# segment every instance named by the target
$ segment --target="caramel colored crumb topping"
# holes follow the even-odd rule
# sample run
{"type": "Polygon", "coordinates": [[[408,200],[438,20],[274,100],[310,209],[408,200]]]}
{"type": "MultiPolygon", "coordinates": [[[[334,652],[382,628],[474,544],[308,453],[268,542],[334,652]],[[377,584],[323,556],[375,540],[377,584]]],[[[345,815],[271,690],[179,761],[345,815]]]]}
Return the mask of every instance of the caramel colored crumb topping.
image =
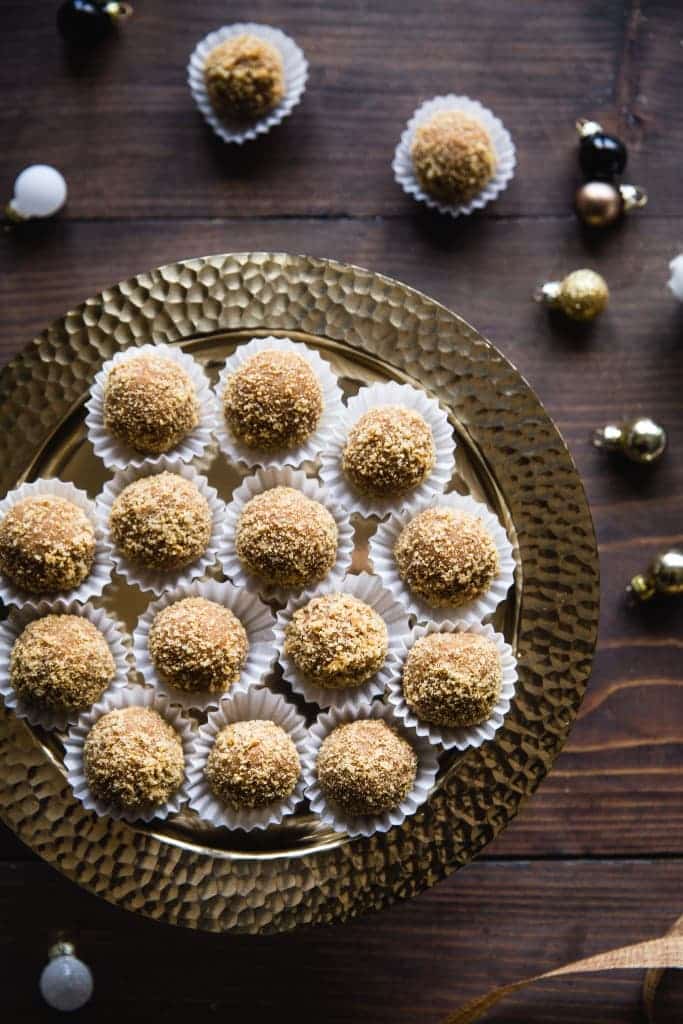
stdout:
{"type": "Polygon", "coordinates": [[[50,614],[28,624],[15,643],[10,658],[10,681],[17,695],[23,700],[40,708],[69,713],[87,708],[97,700],[115,677],[115,665],[113,656],[103,635],[89,620],[77,615],[50,614]]]}
{"type": "Polygon", "coordinates": [[[489,717],[500,695],[502,683],[502,667],[499,653],[495,643],[487,637],[468,633],[433,633],[418,639],[407,656],[403,672],[403,689],[407,704],[418,717],[428,722],[447,727],[466,727],[479,724],[489,717]]]}
{"type": "Polygon", "coordinates": [[[174,728],[157,712],[149,708],[132,706],[113,710],[99,718],[88,735],[84,747],[84,766],[87,782],[95,797],[119,809],[132,811],[165,804],[181,786],[185,773],[185,762],[181,738],[174,728]]]}
{"type": "Polygon", "coordinates": [[[339,726],[326,737],[321,746],[317,763],[317,773],[320,786],[326,798],[347,813],[354,815],[379,814],[398,806],[410,791],[415,781],[418,763],[416,754],[410,744],[384,721],[379,719],[367,719],[339,726]]]}
{"type": "Polygon", "coordinates": [[[320,384],[309,362],[297,353],[289,351],[265,350],[253,355],[228,378],[223,394],[223,406],[226,423],[235,437],[247,447],[269,451],[292,448],[302,444],[316,429],[323,410],[323,396],[320,384]]]}
{"type": "Polygon", "coordinates": [[[243,34],[224,41],[212,50],[206,59],[204,71],[206,88],[213,108],[219,116],[237,119],[256,119],[268,113],[282,100],[285,90],[283,60],[277,48],[251,34],[243,34]]]}
{"type": "Polygon", "coordinates": [[[432,470],[435,460],[435,448],[431,428],[417,411],[397,406],[383,406],[367,411],[350,430],[342,458],[342,470],[360,492],[375,497],[399,496],[414,488],[424,480],[432,470]]]}
{"type": "Polygon", "coordinates": [[[377,612],[364,602],[349,594],[339,593],[312,598],[305,606],[295,611],[285,631],[285,651],[305,678],[323,687],[332,689],[358,686],[373,676],[384,664],[388,648],[387,627],[377,612]]]}
{"type": "Polygon", "coordinates": [[[455,509],[445,507],[426,509],[413,518],[400,533],[394,549],[394,554],[400,576],[413,593],[433,607],[458,607],[483,595],[490,587],[499,570],[499,559],[494,541],[479,519],[455,509]]]}
{"type": "Polygon", "coordinates": [[[246,503],[239,519],[236,534],[236,548],[238,556],[248,571],[270,583],[285,586],[304,586],[322,580],[334,566],[337,554],[338,532],[334,518],[324,506],[290,487],[278,486],[257,495],[246,503]]]}
{"type": "Polygon", "coordinates": [[[205,774],[209,787],[216,798],[237,811],[264,807],[276,801],[284,800],[292,794],[299,779],[301,767],[296,746],[284,730],[273,722],[265,720],[253,720],[232,723],[223,728],[217,736],[205,767],[205,774]]]}
{"type": "Polygon", "coordinates": [[[96,544],[94,528],[87,516],[79,507],[64,498],[53,495],[42,495],[21,500],[9,509],[0,523],[0,572],[21,589],[38,594],[70,590],[80,585],[89,575],[94,560],[96,544]]]}
{"type": "Polygon", "coordinates": [[[476,119],[460,111],[442,111],[435,114],[416,129],[411,149],[411,154],[414,170],[422,188],[434,198],[447,202],[466,201],[477,195],[494,175],[496,170],[496,157],[488,132],[476,119]]]}
{"type": "Polygon", "coordinates": [[[137,479],[122,490],[113,503],[110,518],[110,528],[114,541],[124,556],[134,564],[148,569],[168,571],[189,565],[204,554],[211,536],[212,520],[209,505],[194,482],[170,471],[137,479]]]}
{"type": "Polygon", "coordinates": [[[107,428],[113,435],[138,452],[155,455],[167,452],[176,446],[197,426],[199,419],[199,406],[194,382],[186,370],[172,359],[156,355],[142,354],[119,362],[109,371],[104,388],[104,421],[107,428]]]}
{"type": "Polygon", "coordinates": [[[161,610],[154,619],[149,634],[149,652],[156,669],[165,681],[180,690],[188,692],[206,691],[212,693],[226,692],[238,680],[247,657],[249,646],[246,632],[242,624],[231,610],[215,602],[199,597],[188,597],[172,604],[161,610]]]}

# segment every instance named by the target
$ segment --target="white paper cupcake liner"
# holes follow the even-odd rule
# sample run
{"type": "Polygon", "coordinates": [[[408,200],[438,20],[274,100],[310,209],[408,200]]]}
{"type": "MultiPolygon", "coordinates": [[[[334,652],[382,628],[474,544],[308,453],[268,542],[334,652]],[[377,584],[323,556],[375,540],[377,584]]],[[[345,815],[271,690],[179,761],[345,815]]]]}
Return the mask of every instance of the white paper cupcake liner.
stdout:
{"type": "Polygon", "coordinates": [[[402,824],[406,818],[414,814],[428,799],[434,784],[439,766],[436,748],[397,718],[392,708],[378,701],[371,703],[361,703],[358,707],[335,708],[319,716],[309,731],[313,761],[305,772],[306,792],[312,811],[318,815],[324,823],[337,832],[346,832],[350,837],[363,836],[368,837],[377,832],[386,832],[393,827],[402,824]],[[415,782],[410,792],[397,807],[381,815],[354,816],[345,814],[340,808],[329,804],[318,783],[316,767],[317,757],[323,741],[337,726],[361,719],[383,719],[398,731],[412,746],[418,757],[418,766],[415,782]]]}
{"type": "Polygon", "coordinates": [[[277,600],[284,605],[292,595],[303,592],[304,587],[288,587],[272,586],[245,571],[236,552],[236,534],[239,518],[247,502],[256,495],[277,486],[291,487],[325,506],[335,520],[338,530],[337,561],[323,582],[341,581],[352,561],[354,542],[354,532],[348,514],[344,508],[330,501],[328,493],[317,481],[307,476],[304,472],[286,467],[282,469],[264,469],[245,479],[235,491],[225,513],[225,523],[220,556],[224,572],[236,586],[243,586],[258,593],[267,600],[277,600]]]}
{"type": "Polygon", "coordinates": [[[76,797],[86,810],[95,812],[100,817],[107,816],[115,820],[123,820],[131,823],[141,821],[162,820],[178,812],[188,798],[187,783],[187,774],[192,754],[195,725],[180,709],[171,706],[166,697],[149,688],[138,686],[131,686],[111,692],[78,719],[68,732],[64,745],[65,749],[64,763],[68,781],[76,797]],[[144,808],[137,812],[122,810],[96,798],[89,788],[85,774],[83,757],[85,741],[91,729],[100,718],[112,710],[131,706],[146,707],[155,710],[177,731],[181,738],[185,760],[185,780],[179,789],[166,804],[156,807],[144,808]]]}
{"type": "Polygon", "coordinates": [[[456,217],[472,213],[498,197],[512,179],[516,163],[515,148],[510,135],[498,117],[480,103],[463,96],[449,94],[435,97],[423,103],[415,112],[406,127],[397,146],[392,164],[395,179],[407,194],[444,214],[456,217]],[[496,155],[496,171],[494,176],[478,194],[466,203],[449,204],[438,201],[423,190],[415,174],[411,154],[411,149],[416,128],[440,111],[460,111],[477,119],[488,132],[496,155]]]}
{"type": "Polygon", "coordinates": [[[479,747],[487,740],[491,739],[502,724],[514,696],[517,677],[517,662],[511,647],[500,633],[496,632],[490,624],[472,623],[466,625],[446,621],[415,627],[403,646],[398,669],[389,682],[388,702],[393,708],[398,718],[416,731],[419,736],[428,738],[430,742],[447,750],[454,748],[462,751],[470,747],[479,747]],[[500,695],[490,716],[478,725],[465,728],[452,728],[440,726],[422,720],[407,706],[402,683],[403,669],[410,650],[419,638],[436,632],[441,633],[455,633],[466,632],[485,636],[494,642],[500,655],[502,670],[502,685],[500,695]]]}
{"type": "Polygon", "coordinates": [[[223,141],[240,145],[267,132],[289,115],[302,98],[308,74],[308,64],[302,50],[292,39],[279,29],[264,25],[250,22],[225,26],[212,32],[199,42],[190,57],[187,69],[188,82],[195,103],[210,126],[223,141]],[[204,73],[205,63],[211,51],[226,40],[244,34],[253,35],[274,46],[279,52],[283,60],[285,94],[277,106],[266,115],[248,124],[232,124],[221,119],[212,106],[206,87],[204,73]]]}
{"type": "Polygon", "coordinates": [[[304,774],[312,766],[312,757],[310,739],[304,718],[282,697],[264,688],[246,689],[239,685],[219,705],[218,710],[209,715],[207,723],[199,729],[195,740],[188,777],[188,790],[191,807],[202,820],[214,826],[246,831],[261,830],[278,823],[293,812],[304,797],[304,774]],[[236,811],[216,798],[209,787],[204,774],[204,767],[219,732],[227,725],[236,721],[267,720],[279,725],[290,737],[297,749],[303,770],[291,797],[257,809],[236,811]]]}
{"type": "Polygon", "coordinates": [[[17,717],[25,719],[32,725],[39,725],[46,729],[63,730],[78,720],[79,712],[68,713],[38,707],[27,702],[17,695],[12,686],[10,675],[10,660],[14,645],[29,623],[50,614],[65,614],[76,615],[88,619],[103,635],[113,656],[115,667],[115,675],[104,694],[128,685],[130,668],[129,649],[123,644],[126,635],[122,625],[101,609],[88,604],[82,605],[74,601],[44,601],[33,607],[12,610],[9,616],[0,626],[0,691],[6,707],[12,710],[17,717]]]}
{"type": "Polygon", "coordinates": [[[207,502],[212,516],[212,531],[206,551],[196,561],[181,569],[165,572],[145,569],[134,565],[120,553],[111,539],[110,544],[116,572],[133,585],[144,591],[151,591],[158,597],[168,589],[181,587],[204,575],[217,561],[223,527],[225,506],[217,492],[192,466],[163,458],[154,464],[119,472],[106,484],[96,500],[100,519],[110,539],[109,522],[113,503],[126,486],[135,480],[167,471],[193,481],[207,502]]]}
{"type": "Polygon", "coordinates": [[[466,624],[482,621],[494,613],[499,604],[505,599],[514,579],[515,564],[512,546],[499,520],[486,505],[470,497],[451,492],[444,495],[437,495],[409,512],[392,515],[387,521],[380,524],[376,532],[369,542],[369,557],[374,569],[384,584],[404,607],[421,622],[451,622],[455,624],[466,624]],[[402,530],[412,518],[429,507],[450,507],[477,517],[490,534],[498,551],[499,571],[490,588],[483,596],[458,607],[434,607],[416,597],[399,576],[393,553],[395,545],[402,530]]]}
{"type": "Polygon", "coordinates": [[[267,466],[272,468],[297,467],[306,461],[315,461],[331,441],[331,436],[335,425],[344,412],[339,385],[329,365],[315,350],[286,338],[267,337],[254,339],[244,346],[239,346],[226,362],[215,389],[216,403],[219,410],[216,432],[220,449],[229,459],[249,467],[267,466]],[[317,429],[305,442],[293,449],[281,452],[268,452],[248,447],[237,440],[227,426],[223,412],[223,394],[229,377],[250,358],[258,352],[273,350],[294,352],[307,360],[319,380],[323,395],[324,406],[317,429]]]}
{"type": "Polygon", "coordinates": [[[208,379],[202,367],[188,354],[176,347],[163,344],[146,344],[139,347],[134,346],[116,354],[113,358],[106,362],[95,376],[90,396],[86,404],[87,413],[85,421],[88,437],[95,453],[109,469],[118,471],[156,465],[164,458],[168,461],[188,463],[200,458],[209,446],[218,421],[215,399],[208,379]],[[152,355],[169,359],[181,366],[189,375],[195,387],[199,409],[199,423],[176,447],[163,455],[144,455],[112,436],[104,424],[104,398],[106,382],[110,371],[119,364],[142,355],[152,355]]]}
{"type": "Polygon", "coordinates": [[[270,609],[259,600],[257,596],[245,590],[239,590],[229,582],[221,583],[210,580],[197,582],[170,591],[151,604],[140,618],[133,634],[133,647],[137,672],[160,693],[164,694],[172,704],[177,704],[184,708],[201,710],[217,707],[221,699],[238,686],[259,686],[272,667],[276,654],[273,643],[273,615],[270,609]],[[223,693],[195,692],[185,692],[165,682],[159,674],[151,658],[148,645],[150,629],[158,613],[168,606],[188,597],[202,597],[230,609],[240,621],[246,631],[249,643],[248,654],[237,683],[223,693]]]}
{"type": "Polygon", "coordinates": [[[383,692],[397,671],[397,662],[402,653],[410,635],[409,619],[403,607],[381,583],[379,579],[367,573],[356,575],[348,575],[338,584],[324,584],[291,599],[284,610],[278,613],[275,628],[275,643],[283,675],[294,691],[321,708],[342,707],[357,708],[383,692]],[[340,689],[325,688],[305,679],[299,672],[291,658],[285,652],[285,632],[294,612],[313,598],[329,593],[347,593],[363,601],[377,612],[387,626],[388,636],[388,650],[386,659],[379,671],[362,685],[340,689]]]}
{"type": "Polygon", "coordinates": [[[101,526],[95,502],[90,499],[85,491],[78,489],[71,483],[54,478],[43,478],[30,483],[22,484],[10,492],[0,503],[0,522],[12,506],[24,499],[44,495],[54,495],[70,501],[84,512],[94,527],[96,544],[94,560],[89,576],[77,587],[49,594],[34,595],[17,587],[6,577],[0,575],[0,598],[4,604],[36,608],[43,602],[60,600],[84,603],[100,595],[110,582],[113,565],[112,553],[105,531],[101,526]]]}
{"type": "Polygon", "coordinates": [[[338,422],[330,443],[323,453],[320,475],[324,485],[339,503],[352,512],[358,512],[365,516],[385,516],[394,509],[409,510],[436,493],[443,492],[451,479],[455,466],[455,442],[447,414],[436,400],[414,387],[393,382],[388,382],[362,387],[358,394],[349,400],[347,410],[338,422]],[[401,406],[420,413],[430,427],[433,435],[436,455],[434,467],[426,479],[411,491],[398,497],[375,498],[364,495],[353,486],[342,470],[342,457],[350,429],[370,410],[386,405],[401,406]]]}

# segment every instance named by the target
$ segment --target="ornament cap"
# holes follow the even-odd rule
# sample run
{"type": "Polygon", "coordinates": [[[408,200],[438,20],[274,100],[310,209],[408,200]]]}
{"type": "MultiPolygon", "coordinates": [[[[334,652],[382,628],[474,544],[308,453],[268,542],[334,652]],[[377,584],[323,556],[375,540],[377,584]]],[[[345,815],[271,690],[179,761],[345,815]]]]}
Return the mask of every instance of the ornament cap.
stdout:
{"type": "Polygon", "coordinates": [[[75,946],[70,942],[61,940],[54,943],[48,950],[48,958],[51,960],[61,956],[75,956],[75,946]]]}
{"type": "Polygon", "coordinates": [[[116,23],[122,22],[128,19],[134,13],[134,9],[132,5],[128,3],[113,2],[109,2],[104,5],[104,10],[109,17],[116,23]]]}
{"type": "Polygon", "coordinates": [[[591,119],[585,118],[579,118],[576,122],[576,128],[578,133],[581,138],[585,138],[603,131],[602,126],[597,122],[591,119]]]}
{"type": "Polygon", "coordinates": [[[622,200],[622,204],[624,212],[630,212],[631,210],[643,208],[647,205],[648,199],[648,194],[644,189],[638,186],[625,184],[620,186],[618,190],[622,200]]]}
{"type": "Polygon", "coordinates": [[[561,281],[552,281],[541,284],[537,287],[534,293],[534,300],[549,307],[553,308],[557,307],[561,288],[561,281]]]}

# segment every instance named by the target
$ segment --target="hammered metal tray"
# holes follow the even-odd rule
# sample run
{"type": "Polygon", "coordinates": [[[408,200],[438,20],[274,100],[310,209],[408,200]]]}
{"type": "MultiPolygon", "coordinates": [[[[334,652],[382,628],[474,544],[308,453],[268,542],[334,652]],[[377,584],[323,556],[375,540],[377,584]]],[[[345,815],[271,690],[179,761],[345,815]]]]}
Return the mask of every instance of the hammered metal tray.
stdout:
{"type": "MultiPolygon", "coordinates": [[[[452,486],[486,500],[503,520],[516,547],[516,585],[496,619],[519,658],[519,682],[513,706],[494,740],[476,750],[444,756],[433,795],[419,813],[385,835],[350,841],[325,829],[304,811],[277,828],[258,835],[205,830],[189,812],[163,823],[137,827],[92,816],[75,801],[65,780],[59,737],[33,729],[0,706],[0,816],[34,851],[82,886],[125,908],[172,924],[215,931],[278,932],[306,924],[339,921],[417,893],[469,861],[511,821],[523,801],[537,788],[564,743],[584,693],[596,639],[598,615],[598,559],[592,523],[581,481],[558,431],[523,378],[482,336],[455,314],[401,283],[355,267],[299,256],[258,253],[199,258],[152,270],[104,291],[50,326],[0,374],[0,482],[3,494],[21,481],[56,474],[96,494],[107,476],[85,439],[83,403],[96,371],[120,348],[153,340],[178,344],[200,360],[214,379],[227,354],[255,335],[289,335],[319,349],[333,364],[348,395],[369,381],[393,379],[422,385],[449,409],[458,444],[458,471],[452,486]]],[[[106,601],[131,628],[148,599],[117,579],[106,601]]],[[[208,475],[226,499],[240,478],[236,470],[217,458],[208,475]]],[[[358,525],[354,569],[365,567],[369,527],[358,525]]]]}

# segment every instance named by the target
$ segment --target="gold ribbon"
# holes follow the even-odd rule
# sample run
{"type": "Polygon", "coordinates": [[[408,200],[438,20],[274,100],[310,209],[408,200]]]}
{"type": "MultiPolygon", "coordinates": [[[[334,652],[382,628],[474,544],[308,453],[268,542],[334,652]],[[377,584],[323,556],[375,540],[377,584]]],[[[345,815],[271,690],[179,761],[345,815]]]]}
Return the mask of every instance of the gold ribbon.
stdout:
{"type": "Polygon", "coordinates": [[[654,1023],[654,1001],[658,985],[666,968],[683,968],[683,916],[680,916],[665,936],[592,956],[563,966],[539,975],[534,976],[494,989],[482,996],[470,1000],[443,1020],[441,1024],[472,1024],[495,1005],[508,996],[538,981],[561,976],[616,969],[648,969],[643,983],[643,1003],[650,1024],[654,1023]]]}

